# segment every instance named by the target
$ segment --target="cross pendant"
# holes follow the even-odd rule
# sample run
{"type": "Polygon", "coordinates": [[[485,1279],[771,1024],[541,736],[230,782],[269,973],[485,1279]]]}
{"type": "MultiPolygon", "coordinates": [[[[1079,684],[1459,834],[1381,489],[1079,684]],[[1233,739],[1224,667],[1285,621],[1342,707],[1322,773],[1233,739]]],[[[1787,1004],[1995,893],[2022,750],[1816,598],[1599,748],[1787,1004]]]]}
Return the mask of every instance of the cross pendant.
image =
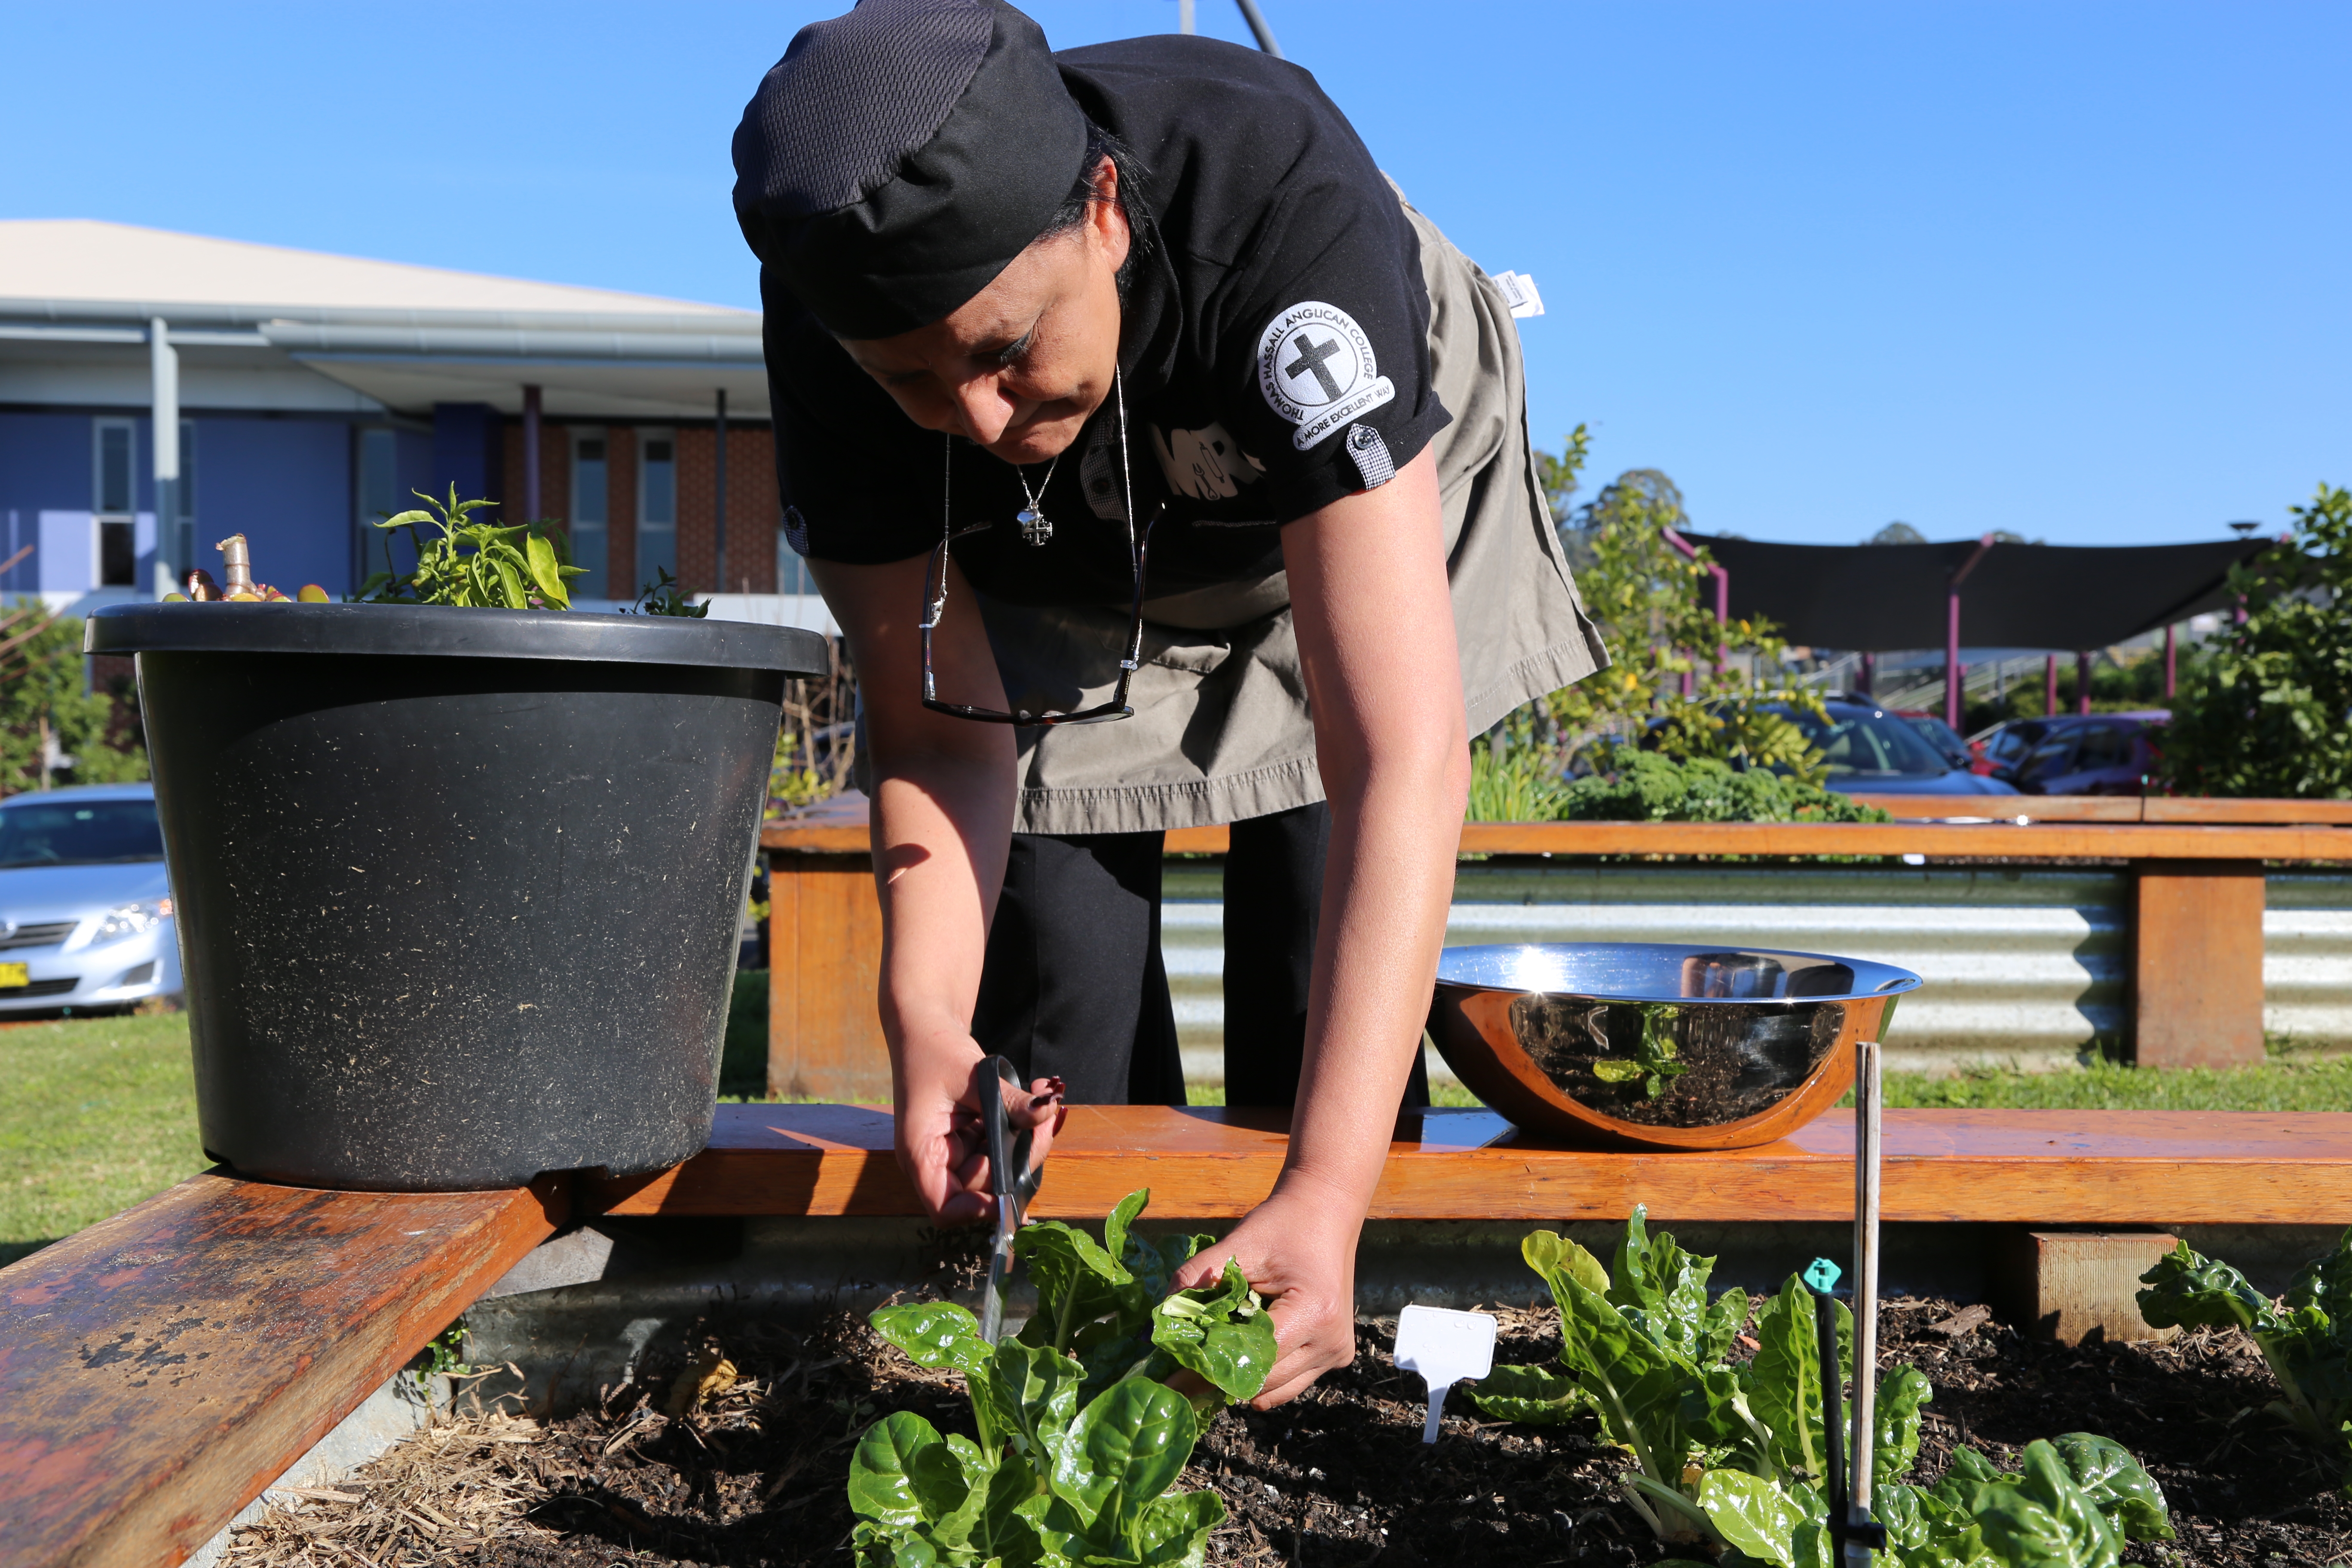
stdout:
{"type": "Polygon", "coordinates": [[[1033,506],[1020,510],[1016,515],[1024,542],[1034,546],[1042,546],[1051,539],[1054,526],[1040,510],[1033,506]]]}

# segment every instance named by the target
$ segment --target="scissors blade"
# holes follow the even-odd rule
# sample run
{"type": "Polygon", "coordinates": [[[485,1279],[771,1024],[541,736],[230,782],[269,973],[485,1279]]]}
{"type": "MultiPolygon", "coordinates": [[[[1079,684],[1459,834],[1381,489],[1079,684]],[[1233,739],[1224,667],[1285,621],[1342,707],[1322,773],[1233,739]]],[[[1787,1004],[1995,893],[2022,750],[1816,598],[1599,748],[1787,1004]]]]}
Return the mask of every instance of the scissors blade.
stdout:
{"type": "Polygon", "coordinates": [[[996,1215],[986,1281],[983,1288],[981,1320],[982,1337],[990,1344],[997,1343],[1002,1327],[1003,1289],[1012,1268],[1013,1238],[1025,1219],[1025,1205],[1042,1181],[1042,1162],[1032,1163],[1034,1131],[1024,1129],[1016,1138],[1012,1132],[1003,1094],[1003,1084],[1018,1082],[1014,1066],[1002,1057],[991,1057],[982,1063],[980,1099],[990,1168],[990,1189],[995,1198],[996,1215]]]}

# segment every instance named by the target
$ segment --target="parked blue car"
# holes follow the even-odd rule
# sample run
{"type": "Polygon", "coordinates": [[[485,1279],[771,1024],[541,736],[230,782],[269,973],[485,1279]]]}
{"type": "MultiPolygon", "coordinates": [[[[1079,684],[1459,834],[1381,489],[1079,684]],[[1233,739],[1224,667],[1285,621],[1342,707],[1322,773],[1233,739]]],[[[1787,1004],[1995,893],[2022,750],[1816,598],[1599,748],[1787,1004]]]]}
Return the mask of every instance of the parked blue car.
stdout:
{"type": "Polygon", "coordinates": [[[1782,708],[1774,709],[1793,720],[1823,755],[1827,763],[1826,788],[1844,793],[1899,795],[2013,795],[2020,792],[2009,783],[1971,773],[1966,765],[1954,766],[1906,718],[1864,701],[1833,698],[1824,701],[1828,722],[1782,708]]]}
{"type": "Polygon", "coordinates": [[[183,986],[173,911],[152,787],[141,784],[73,787],[20,795],[0,803],[0,1016],[38,1011],[125,1010],[152,996],[177,1000],[183,986]]]}

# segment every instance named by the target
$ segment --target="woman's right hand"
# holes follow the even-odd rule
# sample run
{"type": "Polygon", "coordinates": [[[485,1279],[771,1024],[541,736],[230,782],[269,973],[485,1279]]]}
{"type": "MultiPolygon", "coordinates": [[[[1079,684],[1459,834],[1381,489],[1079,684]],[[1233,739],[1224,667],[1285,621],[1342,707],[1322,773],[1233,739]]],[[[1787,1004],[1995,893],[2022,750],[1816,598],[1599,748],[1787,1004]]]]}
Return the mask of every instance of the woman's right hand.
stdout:
{"type": "MultiPolygon", "coordinates": [[[[987,1140],[981,1112],[980,1079],[985,1057],[970,1035],[943,1035],[931,1040],[908,1043],[901,1052],[897,1097],[897,1156],[931,1218],[941,1225],[982,1221],[993,1217],[995,1194],[991,1190],[987,1140]]],[[[1002,1093],[1013,1132],[1034,1129],[1031,1166],[1042,1163],[1066,1110],[1060,1079],[1036,1079],[1026,1091],[1006,1083],[1002,1093]]]]}

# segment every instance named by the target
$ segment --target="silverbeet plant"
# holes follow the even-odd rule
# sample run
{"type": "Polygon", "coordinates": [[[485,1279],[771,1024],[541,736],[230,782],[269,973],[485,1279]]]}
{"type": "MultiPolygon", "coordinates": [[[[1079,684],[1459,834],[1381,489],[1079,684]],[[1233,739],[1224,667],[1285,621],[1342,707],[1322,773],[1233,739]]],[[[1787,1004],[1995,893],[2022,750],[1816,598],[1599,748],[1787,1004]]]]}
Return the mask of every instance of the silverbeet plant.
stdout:
{"type": "Polygon", "coordinates": [[[920,1415],[898,1412],[868,1427],[852,1458],[848,1488],[858,1568],[1095,1568],[1096,1564],[1197,1568],[1225,1509],[1216,1493],[1173,1491],[1207,1415],[1261,1392],[1276,1354],[1272,1321],[1234,1263],[1213,1285],[1171,1292],[1172,1274],[1212,1237],[1198,1236],[1150,1239],[1129,1234],[1150,1194],[1131,1193],[1105,1222],[1103,1242],[1058,1221],[1027,1226],[1015,1242],[1034,1283],[1040,1306],[1018,1335],[989,1346],[971,1312],[949,1302],[883,1307],[869,1319],[876,1331],[923,1367],[960,1371],[965,1379],[978,1438],[941,1434],[920,1415]],[[1191,1399],[1161,1380],[1184,1370],[1207,1387],[1191,1399]]]}
{"type": "MultiPolygon", "coordinates": [[[[2236,1326],[2250,1332],[2280,1385],[2284,1396],[2265,1408],[2341,1463],[2352,1458],[2352,1230],[2346,1231],[2331,1252],[2309,1262],[2295,1274],[2283,1300],[2275,1302],[2254,1288],[2240,1271],[2179,1243],[2145,1275],[2137,1298],[2142,1315],[2151,1326],[2236,1326]]],[[[2352,1476],[2343,1489],[2352,1495],[2352,1476]]]]}
{"type": "MultiPolygon", "coordinates": [[[[1691,1256],[1663,1232],[1652,1238],[1637,1207],[1610,1269],[1578,1243],[1545,1231],[1526,1237],[1522,1257],[1545,1280],[1560,1310],[1563,1341],[1558,1366],[1497,1366],[1472,1397],[1484,1414],[1500,1419],[1550,1425],[1595,1415],[1603,1436],[1635,1459],[1623,1479],[1627,1499],[1664,1543],[1714,1553],[1717,1568],[1830,1568],[1822,1376],[1812,1297],[1795,1275],[1756,1314],[1754,1358],[1738,1365],[1725,1360],[1749,1311],[1744,1291],[1706,1294],[1714,1259],[1691,1256]]],[[[1945,1479],[1931,1490],[1904,1483],[1920,1447],[1920,1412],[1933,1391],[1916,1368],[1902,1368],[1882,1381],[1875,1408],[1874,1510],[1890,1532],[1885,1560],[1906,1568],[2113,1568],[2125,1541],[2171,1538],[2162,1492],[2126,1451],[2105,1437],[2077,1433],[2027,1447],[2020,1471],[2003,1473],[1973,1449],[1961,1449],[1945,1479]]],[[[1852,1319],[1842,1303],[1836,1310],[1843,1378],[1852,1372],[1852,1319]]]]}

